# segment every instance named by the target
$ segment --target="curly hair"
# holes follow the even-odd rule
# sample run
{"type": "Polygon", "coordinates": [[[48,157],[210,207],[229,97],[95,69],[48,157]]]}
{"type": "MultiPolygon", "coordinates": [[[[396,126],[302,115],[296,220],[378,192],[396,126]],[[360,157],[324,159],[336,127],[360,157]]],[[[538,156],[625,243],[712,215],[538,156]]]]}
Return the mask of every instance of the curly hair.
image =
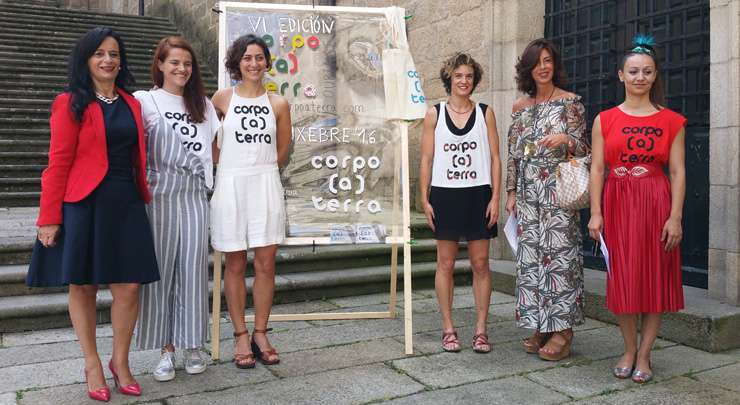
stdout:
{"type": "Polygon", "coordinates": [[[226,57],[224,61],[226,67],[232,79],[241,81],[242,77],[239,64],[248,46],[254,44],[258,45],[262,48],[265,58],[267,64],[266,69],[268,71],[272,69],[272,60],[269,48],[263,39],[253,34],[249,34],[238,37],[228,49],[226,57]]]}
{"type": "Polygon", "coordinates": [[[516,79],[517,87],[520,92],[528,95],[534,97],[536,93],[536,85],[531,72],[538,66],[542,50],[548,50],[551,55],[554,67],[553,77],[552,81],[555,86],[562,89],[567,85],[567,76],[564,67],[561,54],[553,42],[544,38],[540,38],[529,43],[523,52],[515,67],[516,71],[516,79]]]}
{"type": "Polygon", "coordinates": [[[473,85],[470,94],[472,94],[482,78],[483,72],[481,65],[468,55],[463,53],[459,53],[444,62],[440,72],[440,77],[443,82],[446,92],[449,96],[451,93],[451,76],[457,68],[464,65],[472,68],[474,76],[473,79],[473,85]]]}

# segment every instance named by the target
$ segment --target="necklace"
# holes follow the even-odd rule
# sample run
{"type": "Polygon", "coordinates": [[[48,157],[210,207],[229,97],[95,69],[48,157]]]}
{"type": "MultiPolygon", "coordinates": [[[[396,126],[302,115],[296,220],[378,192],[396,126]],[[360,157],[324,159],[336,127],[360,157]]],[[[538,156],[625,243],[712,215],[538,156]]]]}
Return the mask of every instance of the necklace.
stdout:
{"type": "Polygon", "coordinates": [[[473,106],[469,99],[469,107],[466,111],[462,112],[459,112],[455,110],[454,109],[451,105],[450,103],[450,99],[448,99],[447,106],[454,112],[461,115],[464,114],[465,114],[471,110],[473,106]]]}
{"type": "Polygon", "coordinates": [[[119,96],[118,92],[114,90],[114,94],[113,97],[108,97],[104,96],[96,91],[95,94],[97,98],[105,103],[110,105],[111,104],[119,98],[119,96]]]}
{"type": "MultiPolygon", "coordinates": [[[[534,104],[533,105],[536,111],[536,114],[534,118],[533,135],[537,138],[538,122],[541,112],[541,111],[537,106],[537,94],[535,94],[534,104]]],[[[528,142],[525,146],[524,152],[525,156],[534,156],[538,148],[535,142],[528,142]]],[[[555,85],[550,95],[547,100],[543,104],[548,103],[554,93],[555,85]]]]}

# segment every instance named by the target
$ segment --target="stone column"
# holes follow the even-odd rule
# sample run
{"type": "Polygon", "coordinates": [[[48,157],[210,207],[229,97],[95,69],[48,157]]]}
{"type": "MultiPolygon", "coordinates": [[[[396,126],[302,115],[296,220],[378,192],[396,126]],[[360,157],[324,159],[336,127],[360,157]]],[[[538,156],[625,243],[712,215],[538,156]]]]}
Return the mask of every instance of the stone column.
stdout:
{"type": "Polygon", "coordinates": [[[498,0],[492,2],[491,59],[492,68],[491,72],[492,106],[497,115],[497,124],[499,136],[499,148],[502,161],[502,195],[500,205],[500,237],[496,238],[492,244],[491,259],[499,259],[516,260],[503,233],[503,226],[508,215],[505,210],[506,195],[505,191],[508,129],[511,123],[510,115],[513,103],[522,95],[517,91],[515,65],[519,57],[528,43],[535,39],[543,37],[545,25],[544,19],[545,11],[545,2],[540,0],[498,0]]]}
{"type": "Polygon", "coordinates": [[[740,306],[740,170],[739,166],[740,154],[740,43],[740,0],[711,0],[710,5],[710,47],[710,196],[708,265],[709,269],[708,292],[710,297],[734,306],[740,306]]]}

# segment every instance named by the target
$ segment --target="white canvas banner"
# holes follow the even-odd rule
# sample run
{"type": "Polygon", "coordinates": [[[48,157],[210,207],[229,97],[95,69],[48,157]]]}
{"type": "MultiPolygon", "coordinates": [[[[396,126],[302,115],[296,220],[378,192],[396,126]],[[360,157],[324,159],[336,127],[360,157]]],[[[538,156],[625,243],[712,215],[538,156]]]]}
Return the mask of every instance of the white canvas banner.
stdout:
{"type": "MultiPolygon", "coordinates": [[[[388,121],[383,74],[383,54],[391,45],[388,35],[391,30],[383,9],[365,9],[360,13],[306,9],[295,10],[283,5],[253,4],[248,8],[225,8],[226,25],[224,42],[227,48],[240,35],[254,34],[266,40],[273,58],[273,69],[265,75],[265,89],[283,95],[289,101],[292,121],[292,145],[287,162],[281,170],[287,215],[286,234],[289,239],[314,240],[318,243],[386,243],[393,237],[402,237],[401,220],[401,147],[399,123],[388,121]]],[[[222,69],[222,82],[229,86],[235,84],[222,69]]]]}

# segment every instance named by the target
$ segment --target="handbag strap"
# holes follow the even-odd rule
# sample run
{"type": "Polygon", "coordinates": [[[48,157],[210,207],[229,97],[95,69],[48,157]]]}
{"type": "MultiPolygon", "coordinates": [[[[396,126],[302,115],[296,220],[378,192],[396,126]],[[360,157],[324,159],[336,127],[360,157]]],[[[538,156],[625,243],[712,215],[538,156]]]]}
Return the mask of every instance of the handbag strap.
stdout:
{"type": "MultiPolygon", "coordinates": [[[[583,144],[587,154],[591,154],[591,150],[590,146],[587,141],[583,143],[583,144]]],[[[566,148],[567,154],[567,158],[569,161],[575,159],[575,158],[571,152],[566,148]]]]}

